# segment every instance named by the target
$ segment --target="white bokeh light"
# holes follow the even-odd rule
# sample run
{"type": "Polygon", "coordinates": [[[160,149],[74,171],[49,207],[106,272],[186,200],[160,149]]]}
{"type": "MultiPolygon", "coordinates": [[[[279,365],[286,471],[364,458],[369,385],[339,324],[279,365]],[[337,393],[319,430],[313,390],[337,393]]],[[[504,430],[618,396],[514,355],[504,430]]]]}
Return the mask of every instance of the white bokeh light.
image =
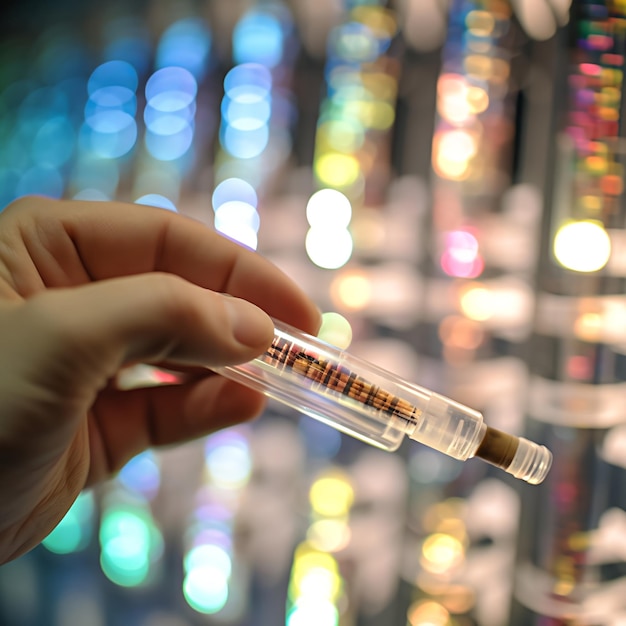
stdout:
{"type": "Polygon", "coordinates": [[[337,229],[315,228],[311,228],[306,235],[305,245],[308,256],[315,265],[325,269],[336,269],[343,266],[350,258],[353,248],[353,240],[348,230],[343,228],[337,229]]]}
{"type": "Polygon", "coordinates": [[[608,234],[600,222],[589,220],[583,220],[568,223],[559,228],[554,239],[554,254],[558,262],[567,269],[580,272],[593,272],[602,269],[609,260],[611,253],[611,242],[608,234]]]}
{"type": "Polygon", "coordinates": [[[352,208],[349,199],[342,193],[336,190],[327,188],[328,189],[322,189],[313,194],[307,203],[306,214],[307,219],[311,227],[325,227],[346,228],[350,222],[352,215],[352,208]]]}

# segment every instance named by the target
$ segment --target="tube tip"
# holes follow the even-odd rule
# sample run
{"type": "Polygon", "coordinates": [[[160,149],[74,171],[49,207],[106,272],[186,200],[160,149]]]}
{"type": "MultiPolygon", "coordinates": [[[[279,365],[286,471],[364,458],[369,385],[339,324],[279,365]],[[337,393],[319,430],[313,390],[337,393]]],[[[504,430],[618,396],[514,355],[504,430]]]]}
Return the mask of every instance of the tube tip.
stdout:
{"type": "Polygon", "coordinates": [[[506,472],[522,480],[534,485],[540,484],[544,480],[548,473],[552,464],[552,453],[544,446],[520,437],[517,450],[506,472]]]}

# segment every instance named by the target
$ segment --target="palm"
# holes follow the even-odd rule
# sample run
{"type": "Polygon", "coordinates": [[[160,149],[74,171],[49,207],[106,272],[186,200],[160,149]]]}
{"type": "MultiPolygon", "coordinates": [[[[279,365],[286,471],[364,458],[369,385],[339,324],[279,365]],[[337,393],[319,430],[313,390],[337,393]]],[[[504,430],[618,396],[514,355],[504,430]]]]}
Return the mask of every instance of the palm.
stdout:
{"type": "Polygon", "coordinates": [[[198,223],[161,210],[110,203],[59,203],[42,199],[27,199],[10,206],[0,217],[0,329],[0,399],[0,502],[9,503],[0,510],[0,563],[9,543],[19,553],[36,543],[52,529],[84,486],[105,478],[146,447],[184,441],[258,414],[263,398],[218,376],[193,377],[176,385],[119,391],[111,382],[120,368],[138,361],[158,363],[164,361],[185,367],[214,359],[215,365],[254,356],[250,348],[234,348],[222,338],[225,319],[224,299],[212,292],[225,292],[251,302],[291,324],[313,333],[319,320],[317,310],[287,277],[259,256],[228,241],[198,223]],[[193,301],[202,314],[184,315],[186,307],[177,304],[193,301]],[[155,301],[161,307],[153,313],[155,301]]]}

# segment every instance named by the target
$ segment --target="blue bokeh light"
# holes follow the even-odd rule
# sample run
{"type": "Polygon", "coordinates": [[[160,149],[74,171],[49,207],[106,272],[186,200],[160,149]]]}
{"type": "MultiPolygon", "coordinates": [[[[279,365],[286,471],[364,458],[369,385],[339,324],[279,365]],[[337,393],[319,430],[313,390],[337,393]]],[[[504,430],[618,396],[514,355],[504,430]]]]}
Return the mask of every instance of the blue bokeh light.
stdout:
{"type": "Polygon", "coordinates": [[[136,493],[140,494],[148,499],[152,499],[157,493],[160,486],[160,470],[157,458],[153,451],[148,450],[132,458],[120,471],[118,475],[118,480],[127,488],[136,493]]]}
{"type": "MultiPolygon", "coordinates": [[[[186,69],[178,67],[167,67],[156,71],[148,80],[145,89],[146,101],[159,110],[164,110],[155,105],[152,100],[156,99],[163,98],[163,94],[171,94],[175,95],[177,101],[186,106],[194,100],[197,93],[197,82],[193,75],[186,69]]],[[[167,111],[172,109],[164,109],[167,111]]]]}
{"type": "Polygon", "coordinates": [[[85,119],[85,124],[97,133],[106,135],[118,133],[124,131],[129,127],[135,124],[133,116],[121,110],[115,109],[108,111],[101,111],[85,119]]]}
{"type": "Polygon", "coordinates": [[[99,189],[87,188],[81,190],[74,195],[73,199],[77,200],[90,201],[108,201],[112,199],[99,189]]]}
{"type": "Polygon", "coordinates": [[[284,35],[281,23],[274,15],[261,11],[251,11],[238,22],[233,32],[233,55],[236,63],[257,62],[271,68],[275,67],[280,61],[283,55],[284,35]]]}
{"type": "Polygon", "coordinates": [[[135,115],[137,108],[137,102],[135,92],[126,87],[118,85],[113,85],[97,89],[90,97],[85,106],[84,113],[86,119],[95,114],[109,110],[120,110],[130,115],[135,115]]]}
{"type": "Polygon", "coordinates": [[[148,118],[146,125],[147,129],[155,135],[170,136],[180,133],[192,128],[192,124],[185,117],[181,117],[177,115],[161,114],[151,114],[148,118]]]}
{"type": "Polygon", "coordinates": [[[264,151],[268,144],[269,140],[269,129],[267,124],[252,130],[240,130],[228,124],[226,127],[221,129],[220,134],[221,143],[225,150],[231,155],[236,158],[243,159],[250,159],[258,156],[264,151]]]}
{"type": "Polygon", "coordinates": [[[258,203],[257,193],[252,185],[246,181],[240,178],[228,178],[217,185],[212,195],[212,205],[215,212],[224,204],[230,201],[238,200],[256,208],[258,203]]]}
{"type": "Polygon", "coordinates": [[[141,74],[148,70],[152,57],[152,47],[145,23],[140,18],[125,16],[112,20],[106,24],[104,30],[104,37],[105,41],[102,52],[102,56],[105,61],[125,61],[132,66],[141,74]]]}
{"type": "Polygon", "coordinates": [[[134,203],[166,209],[177,213],[176,205],[168,198],[160,194],[154,193],[149,193],[151,194],[146,194],[136,199],[134,203]]]}
{"type": "Polygon", "coordinates": [[[207,68],[211,45],[211,36],[203,21],[196,18],[186,18],[173,23],[162,35],[157,48],[155,65],[159,69],[171,66],[184,68],[188,71],[199,81],[204,75],[207,68]]]}
{"type": "Polygon", "coordinates": [[[151,156],[158,160],[165,161],[172,161],[183,157],[191,148],[193,141],[193,129],[191,125],[187,124],[177,132],[170,134],[158,134],[147,128],[144,141],[146,148],[151,156]]]}
{"type": "Polygon", "coordinates": [[[82,148],[100,157],[112,159],[119,158],[129,153],[135,145],[137,138],[137,126],[134,118],[121,111],[115,111],[105,114],[93,116],[81,128],[79,141],[82,148]]]}
{"type": "Polygon", "coordinates": [[[252,159],[262,154],[269,142],[269,124],[271,116],[271,99],[272,77],[267,67],[257,63],[247,63],[233,67],[226,76],[224,82],[224,95],[221,106],[222,116],[219,137],[223,149],[235,159],[252,159]]]}
{"type": "Polygon", "coordinates": [[[195,77],[187,70],[180,67],[166,67],[156,71],[149,79],[145,87],[146,105],[144,120],[146,124],[145,146],[151,156],[160,161],[173,161],[190,154],[194,136],[194,118],[196,110],[195,99],[198,87],[195,77]]]}
{"type": "Polygon", "coordinates": [[[263,65],[256,63],[245,63],[234,67],[226,74],[224,81],[224,86],[225,94],[236,100],[242,89],[249,94],[255,93],[260,100],[265,97],[271,92],[272,86],[272,76],[269,70],[263,65]]]}
{"type": "Polygon", "coordinates": [[[130,153],[136,143],[138,131],[135,119],[136,109],[136,91],[138,83],[138,76],[134,67],[126,61],[114,60],[103,63],[95,68],[88,80],[87,87],[89,98],[84,110],[84,123],[79,132],[79,145],[84,151],[103,158],[114,159],[122,157],[130,153]]]}
{"type": "Polygon", "coordinates": [[[223,98],[221,107],[222,119],[225,123],[229,124],[243,130],[253,130],[269,122],[272,110],[271,102],[268,94],[261,95],[256,93],[251,93],[240,90],[235,100],[227,95],[223,98]]]}
{"type": "Polygon", "coordinates": [[[59,168],[67,163],[73,155],[76,137],[73,126],[67,118],[59,116],[46,121],[39,129],[33,140],[31,147],[31,157],[34,163],[41,166],[47,165],[53,167],[59,168]]]}
{"type": "Polygon", "coordinates": [[[0,168],[0,211],[4,209],[9,204],[18,196],[16,191],[19,180],[19,173],[17,170],[0,168]]]}
{"type": "Polygon", "coordinates": [[[138,85],[138,76],[134,67],[126,61],[114,60],[103,63],[92,72],[87,84],[87,90],[90,97],[96,92],[104,87],[117,86],[125,87],[135,93],[138,85]]]}
{"type": "Polygon", "coordinates": [[[59,198],[63,195],[64,187],[64,181],[62,176],[58,169],[50,166],[34,166],[23,172],[16,186],[16,196],[19,197],[27,195],[40,195],[55,198],[59,198]]]}

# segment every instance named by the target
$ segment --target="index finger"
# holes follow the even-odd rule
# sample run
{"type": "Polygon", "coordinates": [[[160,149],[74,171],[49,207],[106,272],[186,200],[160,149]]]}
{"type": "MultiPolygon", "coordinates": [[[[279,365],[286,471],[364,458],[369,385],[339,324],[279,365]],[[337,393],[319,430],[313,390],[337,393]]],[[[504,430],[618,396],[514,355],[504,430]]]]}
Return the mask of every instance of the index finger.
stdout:
{"type": "Polygon", "coordinates": [[[18,201],[27,208],[21,214],[22,227],[30,225],[33,234],[28,251],[40,275],[45,278],[51,254],[57,263],[83,266],[64,268],[63,276],[78,276],[83,269],[92,281],[155,271],[172,273],[205,288],[243,298],[255,304],[272,316],[309,332],[315,332],[319,325],[319,310],[298,285],[262,256],[220,235],[207,226],[195,220],[169,211],[141,205],[112,202],[56,201],[41,198],[18,201]]]}

